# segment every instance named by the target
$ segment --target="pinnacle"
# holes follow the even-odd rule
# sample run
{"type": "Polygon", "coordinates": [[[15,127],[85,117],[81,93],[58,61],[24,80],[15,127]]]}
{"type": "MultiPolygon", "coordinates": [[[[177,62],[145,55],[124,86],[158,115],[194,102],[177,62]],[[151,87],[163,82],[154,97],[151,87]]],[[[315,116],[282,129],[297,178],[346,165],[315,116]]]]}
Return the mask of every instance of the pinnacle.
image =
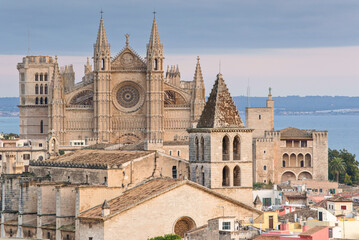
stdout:
{"type": "Polygon", "coordinates": [[[96,44],[96,48],[107,47],[108,47],[108,43],[106,34],[104,24],[103,19],[101,16],[100,22],[97,38],[96,44]]]}
{"type": "Polygon", "coordinates": [[[156,20],[156,18],[154,18],[152,28],[150,37],[149,46],[150,47],[160,46],[161,45],[158,31],[156,20]]]}

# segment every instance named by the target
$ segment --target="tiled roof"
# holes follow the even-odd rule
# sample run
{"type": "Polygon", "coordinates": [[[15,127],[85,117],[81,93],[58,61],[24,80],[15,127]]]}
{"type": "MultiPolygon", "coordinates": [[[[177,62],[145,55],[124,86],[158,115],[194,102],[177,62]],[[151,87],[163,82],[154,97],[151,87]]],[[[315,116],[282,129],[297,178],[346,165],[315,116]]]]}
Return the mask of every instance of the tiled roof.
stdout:
{"type": "Polygon", "coordinates": [[[303,217],[306,219],[310,217],[314,219],[317,219],[317,210],[313,210],[306,208],[307,209],[302,209],[291,212],[290,213],[279,216],[279,220],[282,221],[287,220],[290,222],[294,222],[295,218],[294,220],[295,214],[298,218],[303,217]]]}
{"type": "Polygon", "coordinates": [[[327,199],[325,199],[319,202],[314,204],[313,207],[318,208],[319,207],[327,209],[327,199]]]}
{"type": "Polygon", "coordinates": [[[262,235],[257,237],[253,240],[279,240],[280,238],[280,236],[264,236],[262,235]]]}
{"type": "Polygon", "coordinates": [[[110,208],[110,215],[102,218],[102,204],[88,210],[80,214],[79,218],[95,218],[100,219],[105,218],[109,218],[122,212],[123,211],[133,207],[155,197],[161,194],[171,190],[177,187],[187,184],[199,188],[212,194],[225,199],[232,202],[237,205],[250,210],[259,214],[262,213],[261,212],[249,206],[237,201],[227,197],[207,188],[193,182],[186,180],[176,180],[168,178],[159,178],[157,179],[152,179],[136,186],[124,192],[119,196],[111,200],[107,201],[110,208]]]}
{"type": "Polygon", "coordinates": [[[197,126],[197,128],[232,128],[230,127],[239,128],[244,128],[244,126],[234,102],[230,94],[221,74],[218,74],[216,80],[209,97],[207,101],[197,126]]]}
{"type": "Polygon", "coordinates": [[[297,128],[291,127],[290,127],[280,130],[281,138],[286,139],[298,138],[303,139],[311,139],[312,137],[312,132],[307,130],[302,130],[297,128]]]}
{"type": "Polygon", "coordinates": [[[316,226],[312,228],[311,228],[308,230],[299,234],[299,236],[312,236],[313,234],[326,228],[329,228],[326,226],[316,226]]]}
{"type": "Polygon", "coordinates": [[[350,199],[345,197],[340,196],[337,196],[327,199],[328,201],[333,202],[354,202],[350,199]]]}
{"type": "Polygon", "coordinates": [[[349,198],[354,197],[359,195],[359,193],[353,192],[344,192],[340,193],[334,195],[336,196],[340,196],[342,197],[349,198]]]}
{"type": "Polygon", "coordinates": [[[64,155],[58,156],[49,160],[41,161],[43,163],[62,163],[83,164],[104,164],[110,166],[117,166],[132,160],[144,157],[154,153],[153,151],[130,151],[108,150],[80,150],[71,152],[64,155]]]}

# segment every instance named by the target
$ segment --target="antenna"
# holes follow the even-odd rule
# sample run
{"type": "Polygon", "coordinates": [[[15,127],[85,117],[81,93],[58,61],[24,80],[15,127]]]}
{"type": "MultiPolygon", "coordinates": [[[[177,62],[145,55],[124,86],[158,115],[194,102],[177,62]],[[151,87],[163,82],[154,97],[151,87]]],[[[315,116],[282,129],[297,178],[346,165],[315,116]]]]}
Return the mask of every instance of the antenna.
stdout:
{"type": "Polygon", "coordinates": [[[250,90],[249,79],[248,77],[247,91],[247,106],[249,109],[250,105],[250,90]]]}

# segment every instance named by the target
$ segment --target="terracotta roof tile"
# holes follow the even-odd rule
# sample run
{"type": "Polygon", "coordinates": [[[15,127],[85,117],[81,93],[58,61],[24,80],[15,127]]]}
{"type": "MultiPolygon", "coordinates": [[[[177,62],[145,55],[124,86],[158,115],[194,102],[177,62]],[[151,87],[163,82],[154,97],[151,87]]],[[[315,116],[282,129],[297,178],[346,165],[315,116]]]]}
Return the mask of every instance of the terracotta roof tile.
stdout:
{"type": "Polygon", "coordinates": [[[304,130],[292,127],[290,127],[280,130],[281,138],[284,139],[300,138],[303,139],[311,139],[312,137],[312,132],[307,130],[304,130]]]}
{"type": "Polygon", "coordinates": [[[218,75],[207,102],[202,113],[199,121],[196,128],[220,128],[233,127],[237,128],[240,127],[244,127],[243,123],[239,115],[238,111],[232,98],[225,83],[221,74],[218,75]]]}
{"type": "Polygon", "coordinates": [[[64,155],[58,156],[49,160],[42,161],[43,163],[50,162],[66,163],[81,164],[98,164],[117,165],[122,164],[131,160],[147,156],[155,152],[151,151],[131,151],[109,150],[79,150],[77,151],[71,152],[64,155]]]}
{"type": "MultiPolygon", "coordinates": [[[[115,213],[120,212],[130,207],[151,197],[163,192],[172,187],[178,184],[181,184],[182,181],[178,180],[168,179],[156,179],[144,183],[144,184],[139,185],[126,191],[118,197],[108,201],[107,202],[110,208],[111,215],[115,213]]],[[[80,217],[91,218],[96,218],[101,217],[102,212],[101,205],[99,205],[81,214],[80,217]]]]}

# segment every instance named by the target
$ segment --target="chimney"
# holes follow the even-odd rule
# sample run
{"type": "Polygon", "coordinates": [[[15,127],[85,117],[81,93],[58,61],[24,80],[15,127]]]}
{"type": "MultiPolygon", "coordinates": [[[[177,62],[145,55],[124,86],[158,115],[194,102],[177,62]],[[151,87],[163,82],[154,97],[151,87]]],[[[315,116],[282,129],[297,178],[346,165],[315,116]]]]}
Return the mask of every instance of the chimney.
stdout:
{"type": "Polygon", "coordinates": [[[110,206],[107,201],[108,200],[105,200],[102,205],[101,207],[102,209],[102,217],[106,217],[106,216],[110,215],[110,206]]]}

